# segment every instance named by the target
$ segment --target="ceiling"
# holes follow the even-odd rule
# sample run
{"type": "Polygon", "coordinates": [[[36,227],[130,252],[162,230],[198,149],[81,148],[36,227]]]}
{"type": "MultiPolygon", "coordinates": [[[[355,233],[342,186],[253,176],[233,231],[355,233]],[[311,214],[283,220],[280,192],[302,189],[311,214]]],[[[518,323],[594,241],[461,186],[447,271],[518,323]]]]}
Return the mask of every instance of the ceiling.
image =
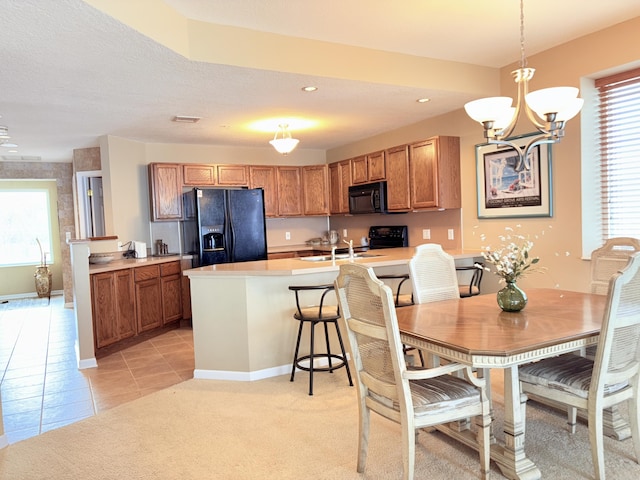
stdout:
{"type": "MultiPolygon", "coordinates": [[[[252,121],[279,118],[304,118],[313,126],[293,131],[301,141],[299,148],[327,150],[460,108],[465,102],[478,97],[476,92],[455,88],[456,78],[451,78],[452,89],[417,83],[410,72],[385,79],[383,63],[369,81],[365,70],[354,77],[351,73],[359,60],[347,46],[369,49],[379,58],[406,60],[421,57],[447,62],[454,70],[465,63],[492,71],[520,59],[518,0],[401,0],[325,0],[321,2],[271,0],[110,0],[112,5],[129,3],[139,9],[133,21],[118,21],[105,0],[0,0],[0,125],[7,125],[13,143],[19,144],[16,153],[0,147],[0,159],[7,161],[71,161],[73,149],[97,146],[100,135],[111,135],[147,142],[264,147],[274,134],[249,128],[252,121]],[[163,7],[177,20],[191,19],[215,26],[228,26],[238,40],[231,48],[221,44],[219,58],[241,51],[255,52],[255,64],[203,60],[198,56],[184,55],[158,39],[143,21],[154,17],[163,7]],[[287,71],[288,49],[281,51],[282,68],[264,62],[255,31],[287,36],[284,45],[310,45],[336,52],[332,73],[315,66],[313,57],[306,68],[287,71]],[[196,125],[171,122],[175,114],[202,117],[196,125]],[[318,85],[318,92],[302,93],[301,86],[318,85]],[[427,96],[433,100],[418,105],[416,99],[427,96]],[[344,75],[336,73],[343,64],[344,75]]],[[[640,15],[639,0],[602,1],[598,0],[526,0],[525,5],[526,50],[529,55],[640,15]]]]}

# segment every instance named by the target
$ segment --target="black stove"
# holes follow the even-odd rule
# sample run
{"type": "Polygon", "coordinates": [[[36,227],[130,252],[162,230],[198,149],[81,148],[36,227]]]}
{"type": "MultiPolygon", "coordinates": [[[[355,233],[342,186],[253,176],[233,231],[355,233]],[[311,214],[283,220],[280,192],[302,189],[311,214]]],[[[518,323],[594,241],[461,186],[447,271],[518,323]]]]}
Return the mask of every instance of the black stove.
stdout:
{"type": "Polygon", "coordinates": [[[408,247],[408,229],[406,225],[402,226],[372,226],[369,230],[369,249],[377,249],[403,247],[408,247]]]}

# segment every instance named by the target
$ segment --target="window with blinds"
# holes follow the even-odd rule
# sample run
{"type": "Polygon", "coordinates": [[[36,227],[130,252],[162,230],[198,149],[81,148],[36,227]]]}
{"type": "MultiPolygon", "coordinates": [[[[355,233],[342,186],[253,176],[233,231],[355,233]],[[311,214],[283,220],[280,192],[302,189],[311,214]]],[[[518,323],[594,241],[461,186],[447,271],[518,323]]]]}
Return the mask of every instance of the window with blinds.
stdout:
{"type": "Polygon", "coordinates": [[[599,99],[599,141],[602,229],[603,241],[609,238],[626,236],[640,238],[640,68],[603,78],[595,81],[599,99]]]}

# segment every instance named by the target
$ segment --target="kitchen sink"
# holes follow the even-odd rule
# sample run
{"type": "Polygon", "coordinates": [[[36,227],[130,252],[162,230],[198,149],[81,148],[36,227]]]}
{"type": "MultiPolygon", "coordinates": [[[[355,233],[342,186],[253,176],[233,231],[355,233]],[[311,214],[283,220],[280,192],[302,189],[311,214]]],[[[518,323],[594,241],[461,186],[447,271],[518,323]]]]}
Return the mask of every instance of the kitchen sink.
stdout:
{"type": "MultiPolygon", "coordinates": [[[[298,260],[310,262],[332,261],[332,255],[318,255],[320,256],[315,256],[299,257],[298,260]]],[[[377,257],[384,256],[379,254],[365,253],[354,253],[354,259],[363,258],[377,257]]],[[[335,260],[349,260],[349,255],[347,254],[335,254],[335,260]]]]}

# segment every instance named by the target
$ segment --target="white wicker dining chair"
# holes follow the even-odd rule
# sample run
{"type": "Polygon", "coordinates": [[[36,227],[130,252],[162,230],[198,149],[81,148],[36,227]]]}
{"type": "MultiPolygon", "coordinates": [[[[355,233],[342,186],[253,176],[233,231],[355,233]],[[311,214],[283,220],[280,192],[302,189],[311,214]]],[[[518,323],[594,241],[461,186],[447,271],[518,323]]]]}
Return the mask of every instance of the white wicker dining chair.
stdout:
{"type": "Polygon", "coordinates": [[[414,255],[409,263],[409,271],[413,289],[413,297],[414,303],[421,304],[436,301],[460,298],[455,262],[452,256],[446,253],[439,244],[423,244],[416,247],[414,255]]]}
{"type": "Polygon", "coordinates": [[[413,480],[415,464],[415,441],[417,429],[469,418],[476,417],[477,438],[480,454],[480,471],[482,479],[489,476],[490,422],[490,407],[485,390],[485,380],[475,378],[470,369],[460,364],[452,363],[436,368],[408,368],[405,361],[391,288],[376,278],[372,269],[358,264],[346,264],[340,266],[340,273],[335,282],[335,288],[348,337],[358,391],[359,421],[359,435],[357,472],[364,472],[368,448],[370,424],[370,410],[401,425],[403,469],[403,479],[413,480]],[[449,373],[464,371],[464,379],[449,373]]]}
{"type": "Polygon", "coordinates": [[[522,366],[519,370],[521,389],[524,394],[532,394],[569,407],[569,424],[574,432],[577,409],[587,410],[588,426],[593,462],[597,480],[605,480],[603,429],[603,409],[628,401],[629,418],[636,458],[636,462],[640,462],[640,252],[631,256],[627,266],[610,278],[606,307],[596,352],[595,360],[576,355],[563,355],[522,366]]]}
{"type": "MultiPolygon", "coordinates": [[[[590,267],[591,279],[591,293],[606,295],[608,291],[609,281],[614,274],[626,266],[629,261],[630,256],[640,251],[640,240],[629,237],[617,237],[608,239],[601,247],[593,251],[591,255],[590,267]]],[[[588,358],[595,359],[596,347],[588,347],[585,353],[588,358]]]]}

